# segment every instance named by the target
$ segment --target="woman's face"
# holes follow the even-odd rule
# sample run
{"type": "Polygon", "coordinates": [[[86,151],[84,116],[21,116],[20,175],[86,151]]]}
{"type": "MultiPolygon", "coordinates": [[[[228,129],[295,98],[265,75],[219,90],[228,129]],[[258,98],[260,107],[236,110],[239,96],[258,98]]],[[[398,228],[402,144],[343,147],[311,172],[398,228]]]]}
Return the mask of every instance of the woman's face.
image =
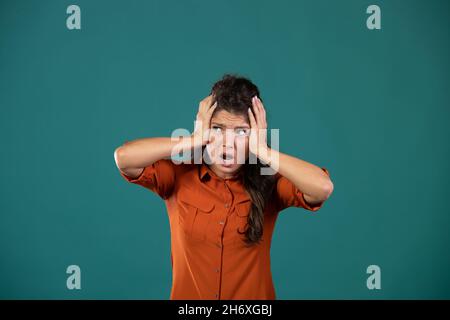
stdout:
{"type": "Polygon", "coordinates": [[[222,109],[216,112],[211,119],[210,124],[210,139],[212,142],[208,145],[207,150],[211,162],[210,167],[219,177],[225,178],[229,178],[235,175],[245,162],[248,157],[248,144],[250,132],[250,126],[246,118],[242,115],[234,114],[222,109]]]}

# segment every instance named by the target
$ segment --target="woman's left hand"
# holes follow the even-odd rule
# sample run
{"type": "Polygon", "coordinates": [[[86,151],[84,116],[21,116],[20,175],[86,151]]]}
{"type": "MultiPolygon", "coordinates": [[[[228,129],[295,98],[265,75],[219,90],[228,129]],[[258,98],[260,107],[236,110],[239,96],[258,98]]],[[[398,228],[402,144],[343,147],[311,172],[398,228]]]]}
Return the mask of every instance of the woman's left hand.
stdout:
{"type": "Polygon", "coordinates": [[[267,130],[266,113],[263,105],[260,99],[256,96],[252,97],[253,113],[250,107],[248,111],[250,121],[251,129],[249,141],[249,151],[258,157],[264,152],[268,149],[267,142],[267,130]]]}

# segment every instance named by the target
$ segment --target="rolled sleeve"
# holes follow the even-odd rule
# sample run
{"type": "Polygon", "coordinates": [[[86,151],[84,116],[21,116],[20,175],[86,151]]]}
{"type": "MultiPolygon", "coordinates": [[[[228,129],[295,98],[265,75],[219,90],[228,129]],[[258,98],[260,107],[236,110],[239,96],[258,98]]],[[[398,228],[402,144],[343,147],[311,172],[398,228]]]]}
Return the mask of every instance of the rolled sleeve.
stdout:
{"type": "MultiPolygon", "coordinates": [[[[278,174],[278,178],[276,184],[276,195],[278,206],[279,211],[289,207],[301,207],[307,210],[315,212],[319,210],[324,204],[325,200],[319,203],[315,204],[310,204],[305,200],[303,192],[299,189],[289,180],[282,175],[278,174]]],[[[327,169],[322,167],[321,169],[329,176],[331,175],[327,169]]]]}
{"type": "Polygon", "coordinates": [[[170,196],[174,188],[175,180],[175,164],[171,160],[167,159],[162,159],[155,162],[149,166],[145,167],[139,177],[133,178],[129,177],[125,174],[123,172],[119,171],[122,177],[127,181],[141,186],[148,189],[153,192],[159,195],[161,198],[166,199],[170,196]]]}

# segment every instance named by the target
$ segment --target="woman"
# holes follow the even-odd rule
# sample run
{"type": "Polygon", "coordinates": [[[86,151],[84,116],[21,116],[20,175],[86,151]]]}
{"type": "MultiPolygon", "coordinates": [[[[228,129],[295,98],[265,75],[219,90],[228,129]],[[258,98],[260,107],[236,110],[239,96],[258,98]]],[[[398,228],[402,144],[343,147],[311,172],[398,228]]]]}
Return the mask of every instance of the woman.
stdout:
{"type": "Polygon", "coordinates": [[[248,79],[232,75],[226,75],[214,85],[210,95],[200,102],[194,132],[191,136],[174,139],[162,137],[140,139],[126,143],[115,150],[115,160],[122,176],[128,181],[149,189],[165,200],[170,222],[173,281],[170,299],[276,299],[270,267],[270,247],[272,234],[278,213],[289,206],[300,207],[316,212],[333,191],[333,184],[330,179],[328,170],[270,148],[267,142],[267,132],[266,113],[257,87],[248,79]],[[199,149],[202,161],[173,161],[173,155],[196,154],[199,149]],[[271,169],[274,174],[262,174],[262,169],[271,169]]]}

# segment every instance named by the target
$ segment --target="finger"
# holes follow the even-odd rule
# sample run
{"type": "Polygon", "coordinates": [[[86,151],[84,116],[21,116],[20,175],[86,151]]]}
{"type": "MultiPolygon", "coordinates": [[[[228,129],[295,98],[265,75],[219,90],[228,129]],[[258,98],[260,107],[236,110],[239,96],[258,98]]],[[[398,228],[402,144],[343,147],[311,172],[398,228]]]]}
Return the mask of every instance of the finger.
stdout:
{"type": "Polygon", "coordinates": [[[257,97],[257,99],[258,105],[259,105],[262,112],[263,116],[265,116],[266,112],[263,104],[261,100],[257,97]]]}
{"type": "Polygon", "coordinates": [[[258,127],[261,127],[263,124],[262,113],[260,105],[259,105],[257,96],[254,97],[255,105],[255,116],[258,127]]]}
{"type": "Polygon", "coordinates": [[[206,98],[202,100],[199,104],[198,113],[202,113],[206,111],[207,109],[207,103],[208,103],[206,99],[208,98],[206,98]]]}
{"type": "Polygon", "coordinates": [[[202,100],[199,105],[199,112],[206,112],[211,105],[211,100],[212,96],[210,95],[209,95],[202,100]]]}
{"type": "Polygon", "coordinates": [[[217,108],[217,102],[213,104],[206,113],[205,118],[206,116],[206,120],[205,120],[207,123],[208,127],[210,126],[210,122],[215,109],[217,108]]]}
{"type": "Polygon", "coordinates": [[[248,111],[250,123],[252,129],[256,129],[257,127],[256,119],[255,118],[251,109],[252,108],[248,108],[248,111]]]}
{"type": "Polygon", "coordinates": [[[254,116],[255,114],[255,119],[257,119],[259,109],[258,111],[258,109],[257,100],[256,102],[256,97],[255,95],[252,99],[253,111],[254,116]]]}
{"type": "Polygon", "coordinates": [[[263,128],[267,128],[267,124],[266,111],[262,102],[258,97],[257,100],[259,106],[261,117],[261,127],[263,128]]]}
{"type": "Polygon", "coordinates": [[[201,113],[204,107],[204,103],[202,100],[199,104],[198,111],[198,113],[201,113]]]}
{"type": "Polygon", "coordinates": [[[209,111],[207,111],[209,115],[213,115],[212,114],[217,107],[217,101],[207,110],[209,111]]]}
{"type": "Polygon", "coordinates": [[[208,96],[209,99],[208,100],[208,108],[212,106],[215,102],[215,97],[212,95],[208,96]]]}
{"type": "Polygon", "coordinates": [[[267,127],[267,123],[266,112],[264,106],[262,102],[259,98],[257,98],[258,104],[260,107],[261,113],[262,125],[265,127],[267,127]]]}
{"type": "Polygon", "coordinates": [[[215,138],[215,136],[211,134],[209,134],[208,139],[208,144],[214,144],[215,138]]]}

